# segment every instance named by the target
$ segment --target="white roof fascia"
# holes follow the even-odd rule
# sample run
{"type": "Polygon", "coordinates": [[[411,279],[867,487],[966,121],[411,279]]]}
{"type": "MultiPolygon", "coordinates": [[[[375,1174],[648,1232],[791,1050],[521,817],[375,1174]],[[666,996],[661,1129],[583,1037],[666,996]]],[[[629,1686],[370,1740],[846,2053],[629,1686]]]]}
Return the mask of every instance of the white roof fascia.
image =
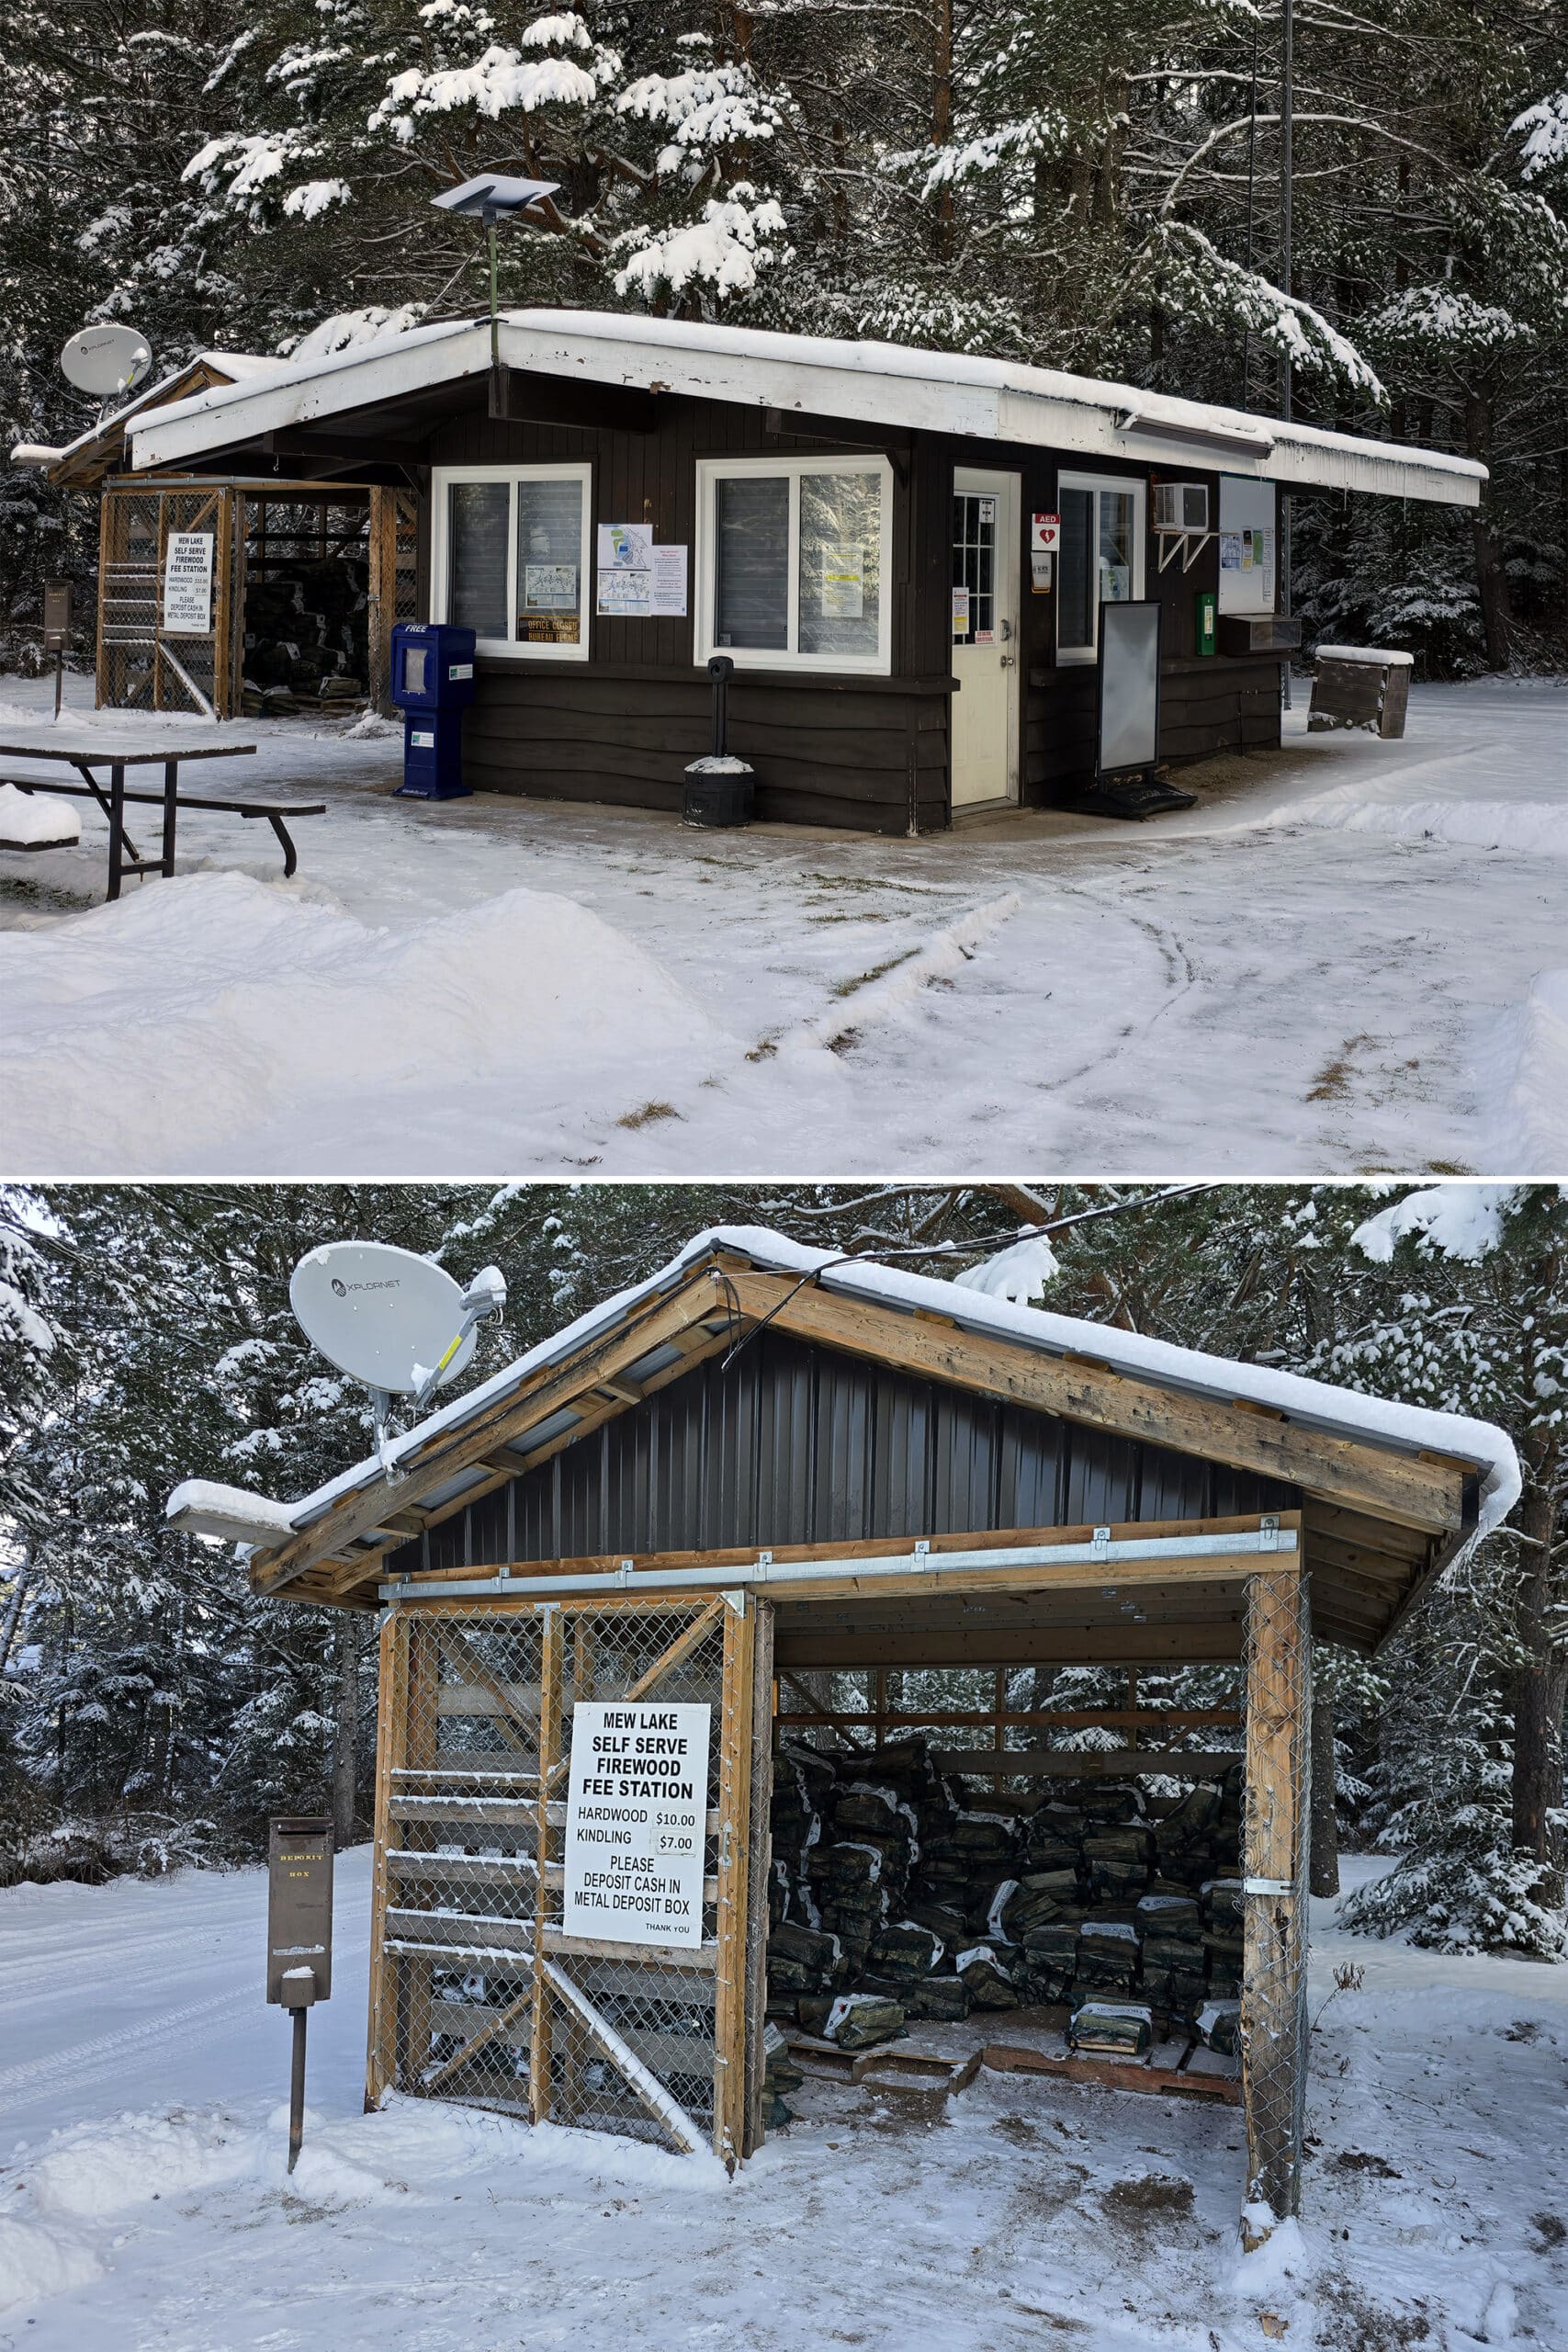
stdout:
{"type": "Polygon", "coordinates": [[[92,446],[118,424],[124,423],[128,433],[133,429],[130,420],[144,412],[168,385],[176,382],[195,366],[202,363],[216,371],[227,373],[231,382],[269,372],[286,363],[268,356],[202,350],[152,384],[138,390],[120,408],[106,415],[51,455],[52,462],[66,458],[92,446]]]}
{"type": "MultiPolygon", "coordinates": [[[[1358,490],[1473,507],[1486,469],[1473,461],[994,359],[611,313],[528,311],[502,315],[498,342],[506,366],[564,379],[653,390],[819,415],[874,419],[878,424],[1064,450],[1072,456],[1228,472],[1307,487],[1358,490]]],[[[242,384],[165,406],[132,426],[136,467],[171,464],[257,433],[288,428],[488,368],[488,322],[452,322],[352,347],[328,358],[274,369],[261,384],[242,384]]]]}
{"type": "MultiPolygon", "coordinates": [[[[1270,1367],[1234,1361],[1035,1307],[1015,1306],[943,1279],[812,1248],[765,1228],[720,1227],[700,1233],[651,1278],[613,1296],[389,1442],[390,1457],[404,1458],[439,1433],[454,1430],[507,1397],[533,1372],[574,1354],[593,1334],[682,1281],[690,1267],[716,1250],[728,1250],[762,1269],[800,1275],[815,1273],[822,1286],[901,1309],[940,1312],[962,1327],[1032,1347],[1044,1353],[1095,1359],[1108,1368],[1168,1388],[1225,1403],[1249,1399],[1282,1410],[1294,1424],[1404,1453],[1437,1452],[1473,1463],[1482,1481],[1478,1535],[1499,1524],[1519,1495],[1520,1475],[1513,1442],[1497,1426],[1470,1418],[1386,1400],[1270,1367]]],[[[372,1455],[288,1507],[296,1532],[319,1519],[334,1501],[384,1476],[379,1457],[372,1455]]]]}
{"type": "Polygon", "coordinates": [[[321,358],[300,363],[284,362],[259,381],[242,382],[193,395],[142,416],[130,427],[134,470],[173,465],[254,435],[287,429],[487,370],[490,363],[488,322],[454,322],[382,338],[321,358]]]}

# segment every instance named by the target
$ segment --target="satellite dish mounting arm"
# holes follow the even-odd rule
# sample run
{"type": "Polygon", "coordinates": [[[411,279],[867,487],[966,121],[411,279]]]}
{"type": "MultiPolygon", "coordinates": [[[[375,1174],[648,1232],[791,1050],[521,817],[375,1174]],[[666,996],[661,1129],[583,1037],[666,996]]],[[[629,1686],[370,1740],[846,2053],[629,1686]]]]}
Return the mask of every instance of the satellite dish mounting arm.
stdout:
{"type": "Polygon", "coordinates": [[[495,1266],[488,1266],[473,1278],[463,1295],[461,1325],[434,1367],[425,1373],[413,1398],[415,1413],[423,1411],[434,1396],[446,1372],[471,1332],[482,1322],[503,1315],[507,1297],[505,1279],[495,1266]]]}

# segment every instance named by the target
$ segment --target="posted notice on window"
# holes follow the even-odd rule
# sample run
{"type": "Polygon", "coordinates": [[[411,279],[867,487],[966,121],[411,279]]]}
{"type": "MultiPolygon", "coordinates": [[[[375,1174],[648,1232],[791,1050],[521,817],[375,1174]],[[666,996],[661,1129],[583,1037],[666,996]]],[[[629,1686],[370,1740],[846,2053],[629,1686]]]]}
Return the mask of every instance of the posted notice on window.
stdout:
{"type": "Polygon", "coordinates": [[[565,1852],[564,1932],[633,1945],[701,1945],[708,1755],[712,1709],[706,1704],[579,1702],[573,1711],[565,1852]]]}
{"type": "Polygon", "coordinates": [[[166,539],[162,626],[165,634],[203,635],[210,633],[213,565],[215,539],[212,533],[171,532],[166,539]]]}
{"type": "Polygon", "coordinates": [[[599,525],[597,536],[597,612],[600,616],[634,617],[684,616],[687,607],[687,548],[683,545],[655,545],[649,526],[627,525],[599,525]]]}

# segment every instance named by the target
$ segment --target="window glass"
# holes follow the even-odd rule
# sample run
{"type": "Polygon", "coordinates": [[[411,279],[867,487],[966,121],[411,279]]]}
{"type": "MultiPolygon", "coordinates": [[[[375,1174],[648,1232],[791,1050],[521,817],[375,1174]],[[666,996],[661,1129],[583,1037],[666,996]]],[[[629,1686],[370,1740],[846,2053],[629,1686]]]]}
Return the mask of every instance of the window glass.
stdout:
{"type": "Polygon", "coordinates": [[[524,480],[517,483],[517,639],[523,642],[578,645],[581,636],[581,564],[583,485],[580,480],[524,480]]]}
{"type": "Polygon", "coordinates": [[[509,637],[507,605],[508,542],[511,489],[507,482],[455,482],[449,489],[449,571],[448,617],[453,624],[472,628],[479,638],[504,640],[509,637]]]}
{"type": "Polygon", "coordinates": [[[1095,577],[1089,560],[1094,495],[1091,491],[1063,486],[1059,490],[1060,532],[1059,579],[1057,602],[1058,646],[1066,648],[1092,647],[1095,641],[1097,603],[1095,577]]]}
{"type": "Polygon", "coordinates": [[[1099,602],[1116,603],[1130,601],[1133,595],[1133,570],[1134,499],[1132,492],[1099,492],[1099,602]]]}
{"type": "Polygon", "coordinates": [[[877,655],[879,639],[882,484],[880,475],[867,472],[832,472],[800,476],[797,650],[802,654],[877,655]]]}
{"type": "Polygon", "coordinates": [[[952,582],[953,590],[952,634],[954,644],[994,643],[995,635],[996,547],[998,501],[996,495],[961,492],[954,495],[952,582]]]}
{"type": "Polygon", "coordinates": [[[715,485],[716,565],[715,641],[717,648],[787,650],[788,635],[789,481],[785,477],[740,477],[717,480],[715,485]]]}

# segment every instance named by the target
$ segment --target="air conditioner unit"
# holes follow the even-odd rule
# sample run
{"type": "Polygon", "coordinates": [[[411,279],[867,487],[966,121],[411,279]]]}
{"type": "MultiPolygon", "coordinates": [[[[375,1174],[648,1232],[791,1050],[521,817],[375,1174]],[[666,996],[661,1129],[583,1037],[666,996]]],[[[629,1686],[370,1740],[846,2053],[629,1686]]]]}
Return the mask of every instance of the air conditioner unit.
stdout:
{"type": "Polygon", "coordinates": [[[1153,528],[1156,533],[1176,534],[1205,533],[1210,529],[1208,485],[1199,482],[1165,482],[1153,485],[1153,528]]]}

